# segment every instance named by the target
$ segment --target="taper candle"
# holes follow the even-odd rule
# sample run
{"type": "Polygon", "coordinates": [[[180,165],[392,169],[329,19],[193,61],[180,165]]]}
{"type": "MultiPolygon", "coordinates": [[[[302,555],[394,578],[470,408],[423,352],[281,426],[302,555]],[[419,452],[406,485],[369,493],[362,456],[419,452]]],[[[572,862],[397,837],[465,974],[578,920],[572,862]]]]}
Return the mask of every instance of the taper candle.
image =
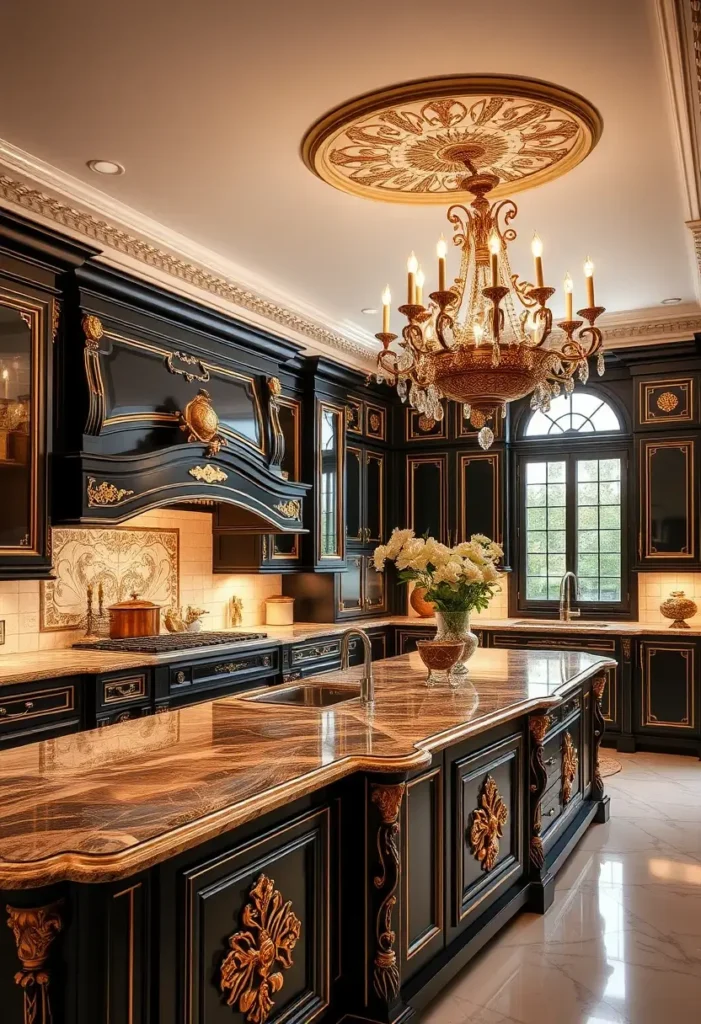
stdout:
{"type": "Polygon", "coordinates": [[[412,305],[416,303],[415,282],[415,278],[418,268],[418,262],[414,253],[412,252],[407,262],[408,280],[407,300],[408,304],[412,305]]]}
{"type": "Polygon", "coordinates": [[[446,263],[447,245],[442,235],[436,247],[437,251],[438,261],[438,291],[446,291],[446,263]]]}
{"type": "Polygon", "coordinates": [[[491,271],[491,287],[497,287],[498,283],[498,259],[501,247],[501,241],[497,232],[493,230],[489,237],[490,263],[491,271]]]}
{"type": "Polygon", "coordinates": [[[415,276],[416,284],[416,303],[419,305],[423,305],[423,287],[425,283],[425,274],[420,266],[415,276]]]}
{"type": "Polygon", "coordinates": [[[569,271],[565,276],[563,285],[565,296],[565,321],[573,321],[573,281],[569,271]]]}
{"type": "Polygon", "coordinates": [[[536,280],[536,286],[541,289],[544,285],[543,269],[542,262],[543,244],[537,233],[534,233],[533,239],[531,244],[531,248],[534,259],[534,265],[536,280]]]}
{"type": "Polygon", "coordinates": [[[588,256],[584,264],[584,270],[587,293],[587,304],[588,308],[595,308],[594,279],[594,265],[588,256]]]}
{"type": "Polygon", "coordinates": [[[386,334],[390,333],[390,322],[391,294],[389,285],[386,286],[382,294],[383,316],[382,331],[386,334]]]}

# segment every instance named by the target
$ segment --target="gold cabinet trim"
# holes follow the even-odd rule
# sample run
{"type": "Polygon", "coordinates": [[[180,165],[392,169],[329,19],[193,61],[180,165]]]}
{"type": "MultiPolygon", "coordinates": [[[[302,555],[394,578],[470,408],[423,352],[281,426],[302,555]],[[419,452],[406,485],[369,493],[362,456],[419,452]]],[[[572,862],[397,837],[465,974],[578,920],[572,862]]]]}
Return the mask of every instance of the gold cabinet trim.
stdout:
{"type": "Polygon", "coordinates": [[[440,431],[433,433],[425,432],[420,429],[417,433],[413,427],[420,417],[418,413],[413,409],[407,406],[405,409],[405,441],[422,441],[426,442],[439,441],[445,441],[448,439],[447,430],[447,414],[440,422],[440,431]]]}
{"type": "Polygon", "coordinates": [[[502,798],[494,779],[488,774],[484,781],[480,795],[479,806],[472,813],[472,820],[469,832],[469,840],[472,854],[481,864],[484,871],[489,872],[495,867],[499,853],[499,841],[503,836],[503,831],[508,821],[509,814],[508,809],[502,798]]]}
{"type": "Polygon", "coordinates": [[[443,871],[444,845],[443,774],[440,766],[429,770],[406,782],[406,800],[404,806],[404,825],[406,840],[406,864],[404,872],[404,959],[407,963],[438,935],[444,931],[444,876],[443,871]],[[410,911],[409,846],[409,819],[411,790],[415,785],[427,782],[435,778],[435,832],[436,842],[434,852],[435,860],[434,896],[436,923],[410,945],[409,931],[410,911]]]}
{"type": "Polygon", "coordinates": [[[383,407],[366,402],[364,403],[365,425],[365,436],[374,440],[386,441],[386,411],[383,407]],[[379,422],[376,428],[374,421],[375,416],[379,422]]]}
{"type": "Polygon", "coordinates": [[[385,511],[385,478],[386,474],[385,469],[385,453],[367,450],[365,453],[367,466],[371,460],[377,462],[379,469],[379,513],[380,537],[372,537],[368,526],[365,541],[372,542],[382,543],[384,539],[385,527],[385,521],[384,517],[385,511]]]}
{"type": "MultiPolygon", "coordinates": [[[[129,904],[128,949],[129,949],[127,990],[128,1008],[127,1024],[134,1024],[135,1016],[137,1009],[135,977],[136,938],[135,919],[135,893],[142,888],[142,883],[138,882],[126,889],[116,893],[112,897],[113,903],[128,896],[129,904]]],[[[107,1019],[106,1024],[111,1024],[110,997],[110,975],[109,970],[110,964],[109,945],[108,948],[107,969],[106,973],[107,981],[107,995],[106,999],[107,1011],[107,1019]]]]}
{"type": "Polygon", "coordinates": [[[5,698],[0,704],[0,723],[18,720],[26,720],[41,717],[48,717],[74,710],[75,704],[75,687],[71,685],[62,688],[48,689],[30,692],[5,698]],[[40,709],[35,709],[34,701],[50,696],[60,698],[64,701],[63,706],[40,709]],[[25,703],[25,710],[20,713],[13,713],[8,711],[8,705],[25,703]]]}
{"type": "Polygon", "coordinates": [[[316,530],[318,554],[318,562],[342,562],[345,557],[345,406],[324,400],[317,399],[316,416],[317,479],[315,488],[316,496],[316,530]],[[336,554],[322,554],[322,535],[321,526],[322,520],[321,497],[322,464],[321,435],[321,422],[323,410],[330,410],[337,419],[337,456],[336,460],[337,488],[336,507],[335,511],[337,544],[338,550],[336,554]]]}
{"type": "Polygon", "coordinates": [[[349,433],[359,435],[363,435],[363,403],[359,400],[349,398],[346,405],[356,410],[357,426],[352,426],[352,415],[349,407],[346,411],[346,428],[349,433]]]}
{"type": "MultiPolygon", "coordinates": [[[[638,391],[638,402],[639,424],[644,425],[654,424],[659,425],[666,422],[683,423],[693,422],[695,414],[695,381],[693,377],[683,377],[679,378],[667,378],[651,381],[640,381],[638,391]],[[688,392],[687,412],[674,415],[669,414],[664,416],[648,415],[648,405],[651,393],[664,387],[674,387],[688,392]]],[[[658,400],[657,407],[664,411],[658,400]]]]}
{"type": "Polygon", "coordinates": [[[695,521],[696,510],[695,491],[695,441],[689,437],[684,439],[644,441],[641,442],[645,452],[645,473],[644,486],[641,490],[641,528],[644,523],[643,535],[640,539],[640,558],[666,560],[692,559],[696,557],[697,532],[695,521]],[[650,486],[652,467],[652,458],[657,451],[666,448],[676,448],[683,452],[685,457],[687,488],[685,497],[686,511],[686,543],[680,551],[668,552],[658,552],[652,544],[651,531],[652,516],[650,486]]]}
{"type": "Polygon", "coordinates": [[[440,531],[440,536],[436,539],[442,542],[446,542],[448,533],[446,480],[447,476],[447,456],[444,452],[434,455],[407,455],[407,462],[409,471],[406,475],[406,519],[409,527],[415,530],[414,513],[414,504],[415,486],[414,475],[417,467],[424,464],[432,464],[438,467],[440,476],[440,485],[438,499],[440,503],[439,509],[441,526],[440,531]]]}
{"type": "Polygon", "coordinates": [[[667,645],[656,647],[644,641],[641,645],[641,665],[643,649],[645,654],[644,698],[641,719],[642,726],[680,729],[690,731],[695,730],[695,648],[667,645]],[[652,657],[660,651],[678,651],[685,660],[686,670],[685,682],[686,714],[681,722],[669,722],[657,719],[650,711],[651,703],[651,693],[652,657]]]}
{"type": "Polygon", "coordinates": [[[120,703],[141,698],[147,696],[146,676],[142,675],[103,682],[103,701],[104,705],[120,703]]]}

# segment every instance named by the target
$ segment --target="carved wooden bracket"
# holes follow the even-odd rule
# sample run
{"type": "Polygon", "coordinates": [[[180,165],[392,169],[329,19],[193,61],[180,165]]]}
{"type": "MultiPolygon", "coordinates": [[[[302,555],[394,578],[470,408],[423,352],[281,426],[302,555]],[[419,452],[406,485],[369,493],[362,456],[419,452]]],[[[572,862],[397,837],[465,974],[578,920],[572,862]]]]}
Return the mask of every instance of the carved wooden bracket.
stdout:
{"type": "Polygon", "coordinates": [[[399,993],[400,979],[395,948],[395,932],[392,925],[392,913],[397,900],[396,893],[400,879],[399,822],[400,807],[406,787],[405,782],[393,785],[372,784],[371,799],[379,808],[381,820],[377,835],[377,848],[379,860],[379,872],[373,877],[374,887],[384,895],[376,917],[376,949],[374,960],[373,987],[378,998],[386,1003],[396,999],[399,993]]]}
{"type": "Polygon", "coordinates": [[[530,795],[531,834],[530,845],[530,861],[533,868],[540,870],[544,862],[544,853],[541,835],[542,828],[541,801],[547,785],[547,773],[543,759],[543,741],[552,721],[548,715],[532,715],[529,719],[529,726],[532,739],[530,761],[530,779],[529,783],[530,795]]]}
{"type": "Polygon", "coordinates": [[[63,927],[62,912],[63,900],[42,907],[26,909],[7,906],[8,924],[14,935],[21,967],[14,977],[15,983],[22,988],[24,995],[24,1024],[51,1024],[52,1018],[49,990],[51,973],[48,965],[52,943],[63,927]]]}

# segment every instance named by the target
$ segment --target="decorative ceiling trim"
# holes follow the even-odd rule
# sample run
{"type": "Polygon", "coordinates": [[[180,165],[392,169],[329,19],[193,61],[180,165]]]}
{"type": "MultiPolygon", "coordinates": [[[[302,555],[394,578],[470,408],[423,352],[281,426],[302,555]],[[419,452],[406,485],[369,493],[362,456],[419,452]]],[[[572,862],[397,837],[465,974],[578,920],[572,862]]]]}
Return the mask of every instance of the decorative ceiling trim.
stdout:
{"type": "MultiPolygon", "coordinates": [[[[180,282],[184,282],[205,293],[216,296],[220,299],[325,348],[350,357],[354,363],[373,364],[374,340],[366,345],[348,338],[317,321],[278,302],[241,283],[182,257],[104,219],[3,173],[0,177],[0,201],[18,206],[23,210],[128,257],[145,267],[152,268],[180,282]]],[[[0,161],[4,162],[6,144],[1,144],[0,161]]]]}
{"type": "Polygon", "coordinates": [[[688,303],[683,309],[679,309],[668,315],[661,315],[655,310],[643,310],[610,315],[598,321],[602,331],[605,349],[612,349],[645,344],[670,343],[693,338],[696,333],[701,333],[701,309],[688,303]]]}

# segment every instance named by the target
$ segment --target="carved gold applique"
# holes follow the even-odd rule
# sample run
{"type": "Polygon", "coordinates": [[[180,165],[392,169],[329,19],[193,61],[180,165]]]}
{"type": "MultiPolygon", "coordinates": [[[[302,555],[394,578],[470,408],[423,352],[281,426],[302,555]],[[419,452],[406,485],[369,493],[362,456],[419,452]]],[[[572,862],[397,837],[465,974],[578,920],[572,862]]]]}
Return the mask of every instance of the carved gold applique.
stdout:
{"type": "Polygon", "coordinates": [[[395,948],[396,935],[392,925],[392,913],[397,901],[396,892],[399,882],[400,859],[398,842],[399,836],[399,811],[406,787],[405,782],[393,785],[373,784],[371,798],[380,811],[381,824],[377,834],[377,847],[381,871],[373,877],[375,889],[385,892],[376,919],[376,952],[374,958],[373,988],[378,998],[389,1003],[398,996],[400,979],[395,948]]]}
{"type": "Polygon", "coordinates": [[[204,466],[196,465],[188,470],[189,475],[201,482],[212,484],[225,481],[229,478],[226,473],[218,467],[216,467],[211,464],[204,466]]]}
{"type": "Polygon", "coordinates": [[[504,827],[508,819],[508,810],[499,793],[496,783],[492,777],[488,775],[484,783],[480,800],[481,806],[473,812],[470,833],[470,842],[473,855],[481,862],[484,870],[489,871],[494,867],[499,853],[499,839],[503,837],[504,827]]]}
{"type": "Polygon", "coordinates": [[[379,413],[375,412],[371,412],[369,418],[369,422],[370,428],[373,432],[378,433],[381,427],[381,418],[379,413]]]}
{"type": "Polygon", "coordinates": [[[199,442],[207,445],[205,457],[211,457],[217,454],[226,441],[218,432],[219,418],[212,404],[209,393],[204,389],[200,389],[197,395],[186,405],[185,409],[181,414],[181,429],[187,432],[187,442],[199,442]]]}
{"type": "Polygon", "coordinates": [[[280,512],[285,518],[294,519],[301,519],[301,501],[297,500],[290,500],[286,502],[280,502],[273,507],[280,512]]]}
{"type": "Polygon", "coordinates": [[[669,413],[676,409],[679,404],[679,398],[671,392],[667,391],[662,393],[657,399],[656,404],[658,408],[665,413],[669,413]]]}
{"type": "Polygon", "coordinates": [[[419,430],[423,432],[428,432],[433,429],[436,423],[435,419],[424,414],[421,414],[417,420],[419,430]]]}
{"type": "Polygon", "coordinates": [[[272,396],[277,397],[281,395],[282,391],[282,386],[278,377],[272,377],[268,379],[267,384],[269,392],[272,396]]]}
{"type": "Polygon", "coordinates": [[[59,901],[42,907],[29,909],[6,906],[8,917],[8,926],[13,932],[21,967],[14,977],[15,983],[24,991],[24,1024],[51,1024],[52,1016],[49,993],[51,975],[48,966],[51,945],[63,926],[61,913],[63,902],[59,901]]]}
{"type": "Polygon", "coordinates": [[[94,477],[89,477],[87,483],[88,505],[90,507],[113,505],[134,494],[133,490],[122,488],[117,488],[114,484],[104,481],[98,485],[94,477]]]}
{"type": "Polygon", "coordinates": [[[252,1024],[264,1024],[274,1004],[271,996],[282,989],[284,982],[283,973],[275,969],[278,964],[286,970],[293,966],[292,952],[301,934],[301,922],[292,911],[290,901],[283,903],[283,897],[274,887],[274,881],[261,873],[242,912],[242,922],[247,930],[238,931],[229,938],[230,951],[223,960],[221,967],[220,989],[226,996],[227,1004],[237,1009],[252,1024]]]}
{"type": "Polygon", "coordinates": [[[52,324],[51,328],[52,338],[52,342],[55,342],[57,338],[60,324],[62,305],[59,299],[54,299],[52,306],[52,324]]]}
{"type": "Polygon", "coordinates": [[[99,346],[99,342],[104,333],[104,328],[100,318],[92,314],[85,314],[82,319],[82,326],[87,347],[91,349],[96,350],[99,346]]]}
{"type": "Polygon", "coordinates": [[[576,779],[579,762],[578,753],[576,748],[573,743],[570,733],[566,732],[563,739],[562,756],[562,798],[565,805],[570,801],[574,784],[576,779]]]}
{"type": "Polygon", "coordinates": [[[210,380],[210,373],[200,359],[178,350],[167,354],[165,361],[168,371],[173,374],[183,376],[188,383],[196,380],[200,382],[206,382],[210,380]],[[187,365],[195,366],[199,372],[191,372],[175,366],[174,361],[175,359],[187,365]]]}

